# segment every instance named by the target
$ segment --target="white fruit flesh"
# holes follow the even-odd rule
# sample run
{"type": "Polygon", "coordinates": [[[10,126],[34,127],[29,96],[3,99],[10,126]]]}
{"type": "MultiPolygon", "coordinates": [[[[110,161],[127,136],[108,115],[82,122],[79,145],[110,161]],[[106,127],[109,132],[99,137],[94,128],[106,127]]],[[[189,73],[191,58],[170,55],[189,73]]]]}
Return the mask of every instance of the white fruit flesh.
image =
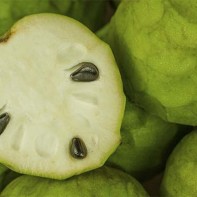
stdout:
{"type": "Polygon", "coordinates": [[[101,166],[117,147],[120,141],[120,127],[124,109],[125,99],[122,88],[121,78],[111,51],[107,45],[101,41],[91,32],[81,24],[74,20],[67,17],[53,14],[40,14],[29,16],[24,18],[14,25],[11,31],[10,37],[0,43],[0,114],[7,112],[11,115],[11,119],[5,130],[0,136],[0,163],[3,163],[14,170],[23,173],[59,179],[66,178],[101,166]],[[99,79],[89,82],[76,82],[71,79],[70,74],[74,72],[78,67],[76,65],[82,62],[91,62],[99,69],[99,79]],[[71,141],[73,137],[78,137],[83,140],[87,148],[87,157],[79,160],[72,157],[69,149],[71,141]]]}

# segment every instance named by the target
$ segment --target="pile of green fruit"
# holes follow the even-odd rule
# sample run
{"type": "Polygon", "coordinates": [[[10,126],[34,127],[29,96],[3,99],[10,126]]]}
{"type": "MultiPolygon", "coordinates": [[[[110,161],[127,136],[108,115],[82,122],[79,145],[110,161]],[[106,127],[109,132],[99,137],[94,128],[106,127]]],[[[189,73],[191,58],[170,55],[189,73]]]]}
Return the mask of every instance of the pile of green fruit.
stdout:
{"type": "Polygon", "coordinates": [[[0,0],[0,87],[1,91],[0,104],[0,197],[34,197],[41,196],[46,197],[63,196],[76,197],[82,196],[89,197],[143,197],[147,196],[176,197],[197,196],[197,164],[195,159],[197,135],[196,127],[197,123],[197,65],[197,16],[196,12],[197,0],[112,0],[108,1],[64,0],[0,0]]]}

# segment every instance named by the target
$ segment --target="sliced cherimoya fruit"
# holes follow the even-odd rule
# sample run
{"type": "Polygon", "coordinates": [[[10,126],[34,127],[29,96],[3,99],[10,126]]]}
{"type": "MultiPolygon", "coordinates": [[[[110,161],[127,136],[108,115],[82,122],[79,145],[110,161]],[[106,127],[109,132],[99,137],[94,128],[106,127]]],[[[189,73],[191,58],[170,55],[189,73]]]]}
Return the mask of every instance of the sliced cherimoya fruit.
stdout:
{"type": "Polygon", "coordinates": [[[26,17],[16,23],[6,35],[0,39],[0,87],[1,91],[0,104],[0,161],[4,164],[17,172],[59,179],[63,179],[101,166],[120,143],[120,128],[124,109],[125,101],[120,74],[111,51],[109,47],[84,26],[73,19],[67,17],[54,14],[39,14],[26,17]]]}

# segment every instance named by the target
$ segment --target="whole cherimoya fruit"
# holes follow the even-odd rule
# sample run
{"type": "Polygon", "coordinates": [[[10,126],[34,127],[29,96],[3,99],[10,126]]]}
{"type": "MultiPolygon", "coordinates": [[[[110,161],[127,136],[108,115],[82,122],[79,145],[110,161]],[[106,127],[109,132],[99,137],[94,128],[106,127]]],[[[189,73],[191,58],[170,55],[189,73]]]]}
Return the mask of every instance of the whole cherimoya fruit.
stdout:
{"type": "Polygon", "coordinates": [[[121,196],[122,197],[148,197],[148,195],[139,182],[127,174],[118,170],[111,168],[104,167],[76,176],[75,176],[65,180],[56,180],[24,175],[16,179],[9,184],[3,191],[0,196],[3,197],[10,197],[14,196],[27,197],[25,196],[32,197],[42,196],[45,197],[55,197],[53,196],[62,197],[79,197],[83,196],[90,197],[105,197],[110,196],[117,197],[121,196]]]}
{"type": "Polygon", "coordinates": [[[197,125],[197,118],[196,114],[197,108],[197,71],[196,66],[197,58],[196,54],[197,44],[197,14],[196,10],[197,4],[197,0],[131,0],[123,0],[120,4],[117,11],[106,30],[104,31],[102,37],[111,45],[121,71],[127,95],[137,103],[151,113],[159,116],[167,121],[189,125],[197,125]]]}
{"type": "Polygon", "coordinates": [[[168,159],[164,173],[164,174],[161,185],[161,196],[165,197],[172,196],[178,196],[182,197],[191,196],[196,196],[197,194],[196,182],[197,178],[197,171],[196,173],[197,165],[195,157],[195,156],[197,152],[197,145],[196,147],[197,139],[197,132],[196,127],[195,129],[184,137],[178,144],[174,149],[168,159]]]}
{"type": "Polygon", "coordinates": [[[15,0],[0,0],[0,36],[4,33],[18,20],[25,16],[33,14],[44,13],[53,13],[65,15],[73,18],[79,21],[85,25],[93,31],[97,30],[105,24],[106,18],[105,20],[106,14],[106,1],[94,1],[74,0],[76,1],[70,0],[15,0]]]}
{"type": "Polygon", "coordinates": [[[120,74],[111,51],[107,44],[97,38],[93,33],[80,23],[68,17],[54,14],[39,14],[26,17],[16,23],[6,35],[0,39],[0,87],[1,91],[0,104],[0,162],[18,172],[47,177],[62,179],[102,166],[105,161],[115,150],[120,142],[120,128],[124,110],[125,101],[120,74]]]}

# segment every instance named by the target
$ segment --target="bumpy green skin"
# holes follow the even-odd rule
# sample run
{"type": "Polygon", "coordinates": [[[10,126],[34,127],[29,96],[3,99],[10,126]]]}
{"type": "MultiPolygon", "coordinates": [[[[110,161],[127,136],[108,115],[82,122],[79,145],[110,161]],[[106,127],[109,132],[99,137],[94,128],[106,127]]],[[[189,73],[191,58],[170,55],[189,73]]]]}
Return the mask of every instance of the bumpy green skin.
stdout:
{"type": "Polygon", "coordinates": [[[81,22],[94,31],[101,27],[104,23],[106,1],[90,1],[78,0],[74,1],[70,0],[0,0],[0,35],[4,34],[16,21],[25,16],[33,14],[47,12],[52,13],[56,13],[69,16],[81,22]]]}
{"type": "Polygon", "coordinates": [[[170,156],[168,160],[161,187],[161,196],[164,197],[190,197],[197,196],[197,162],[196,158],[197,152],[197,130],[195,130],[183,138],[179,144],[176,147],[170,156]]]}
{"type": "Polygon", "coordinates": [[[197,0],[143,0],[123,0],[119,6],[109,26],[103,32],[102,38],[110,44],[118,62],[124,82],[126,93],[133,100],[150,112],[158,115],[165,120],[172,122],[190,125],[197,125],[197,118],[196,114],[197,108],[197,73],[196,66],[197,58],[196,54],[197,48],[197,11],[196,13],[197,0]]]}
{"type": "Polygon", "coordinates": [[[121,128],[122,143],[121,144],[113,155],[108,159],[107,164],[114,167],[117,167],[130,174],[138,179],[144,179],[148,178],[153,175],[164,167],[165,162],[170,152],[173,148],[176,143],[186,134],[187,127],[182,127],[175,124],[169,123],[164,121],[158,117],[149,114],[142,109],[136,106],[127,100],[124,117],[121,128]]]}
{"type": "Polygon", "coordinates": [[[3,191],[0,196],[3,197],[11,197],[15,196],[26,197],[35,197],[39,196],[46,197],[68,197],[66,196],[73,197],[82,197],[80,196],[91,197],[93,196],[98,197],[105,197],[109,196],[118,197],[143,197],[148,195],[143,188],[135,179],[128,175],[118,170],[112,169],[106,167],[102,167],[102,168],[62,181],[41,178],[37,177],[29,176],[24,175],[16,179],[7,186],[3,191]]]}

